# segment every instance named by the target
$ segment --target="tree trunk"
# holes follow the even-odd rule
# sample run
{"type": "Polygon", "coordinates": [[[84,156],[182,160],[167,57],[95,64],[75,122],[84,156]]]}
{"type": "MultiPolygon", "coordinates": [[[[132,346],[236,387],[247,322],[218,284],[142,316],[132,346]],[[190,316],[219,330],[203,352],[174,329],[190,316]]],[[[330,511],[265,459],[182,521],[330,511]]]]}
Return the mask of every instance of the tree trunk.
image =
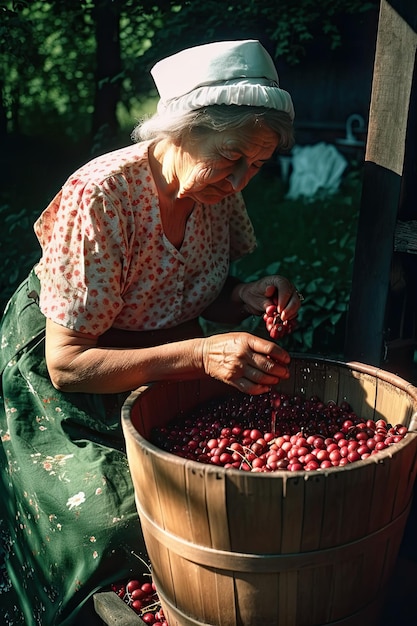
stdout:
{"type": "Polygon", "coordinates": [[[116,112],[120,96],[121,82],[120,25],[120,3],[109,0],[96,0],[93,13],[95,21],[96,43],[96,86],[92,130],[98,150],[107,149],[106,143],[110,143],[116,136],[119,128],[116,112]]]}
{"type": "Polygon", "coordinates": [[[7,118],[6,107],[4,101],[4,81],[0,81],[0,138],[3,142],[7,133],[7,118]]]}

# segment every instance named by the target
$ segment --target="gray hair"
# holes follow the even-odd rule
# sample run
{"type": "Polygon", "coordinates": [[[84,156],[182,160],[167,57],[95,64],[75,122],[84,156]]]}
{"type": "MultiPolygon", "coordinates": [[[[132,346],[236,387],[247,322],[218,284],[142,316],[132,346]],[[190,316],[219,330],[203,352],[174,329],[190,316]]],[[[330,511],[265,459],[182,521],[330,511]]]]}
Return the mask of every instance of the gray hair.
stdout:
{"type": "Polygon", "coordinates": [[[176,142],[181,142],[184,137],[209,132],[220,132],[230,129],[235,129],[255,125],[265,125],[280,136],[280,142],[278,148],[282,150],[288,150],[294,145],[294,134],[292,120],[287,112],[261,107],[234,105],[215,105],[183,113],[179,115],[156,113],[151,117],[139,123],[135,128],[132,134],[132,139],[137,142],[147,140],[156,140],[169,137],[176,142]]]}

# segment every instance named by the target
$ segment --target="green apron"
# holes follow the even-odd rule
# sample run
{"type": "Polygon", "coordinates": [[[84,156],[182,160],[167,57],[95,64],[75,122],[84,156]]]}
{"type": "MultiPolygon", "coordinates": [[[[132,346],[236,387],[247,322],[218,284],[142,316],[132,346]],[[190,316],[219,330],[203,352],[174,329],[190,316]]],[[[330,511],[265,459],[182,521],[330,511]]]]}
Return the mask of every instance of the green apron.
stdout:
{"type": "Polygon", "coordinates": [[[137,555],[146,558],[124,446],[120,420],[120,408],[125,396],[59,392],[51,384],[44,357],[45,319],[37,306],[38,281],[33,271],[20,286],[6,307],[1,326],[0,370],[1,374],[0,429],[0,483],[2,504],[0,518],[0,624],[20,624],[48,626],[61,625],[91,626],[102,623],[94,612],[92,594],[99,589],[145,569],[137,555]]]}

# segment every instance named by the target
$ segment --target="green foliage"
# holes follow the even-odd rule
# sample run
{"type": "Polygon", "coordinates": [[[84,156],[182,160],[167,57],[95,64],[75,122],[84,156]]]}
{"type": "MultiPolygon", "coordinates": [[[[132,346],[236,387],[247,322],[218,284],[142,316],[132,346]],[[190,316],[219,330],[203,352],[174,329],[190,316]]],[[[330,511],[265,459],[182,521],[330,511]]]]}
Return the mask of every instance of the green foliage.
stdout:
{"type": "Polygon", "coordinates": [[[95,91],[108,82],[121,80],[123,85],[121,103],[130,107],[133,89],[132,77],[136,69],[135,60],[149,45],[150,24],[155,21],[154,12],[149,8],[149,14],[141,14],[136,2],[119,3],[125,11],[121,19],[121,51],[123,70],[116,76],[108,76],[96,81],[97,69],[95,29],[95,10],[100,0],[85,0],[78,2],[34,0],[30,2],[0,3],[0,83],[3,108],[6,112],[8,132],[35,136],[66,136],[67,141],[78,141],[90,133],[94,104],[95,91]]]}
{"type": "Polygon", "coordinates": [[[207,0],[203,3],[189,0],[143,0],[139,3],[135,0],[82,0],[71,2],[64,0],[0,1],[0,128],[6,124],[8,132],[27,134],[33,136],[62,134],[69,141],[78,141],[90,133],[96,93],[100,94],[100,86],[116,81],[121,83],[119,112],[137,110],[145,99],[154,94],[154,86],[148,70],[155,61],[184,47],[224,38],[260,38],[276,57],[297,64],[307,53],[310,45],[318,38],[323,46],[331,50],[343,44],[340,33],[340,24],[345,14],[355,14],[359,17],[362,12],[377,9],[378,1],[361,2],[357,0],[323,0],[319,4],[312,0],[230,0],[220,3],[216,0],[207,0]],[[119,24],[121,68],[114,76],[103,76],[98,66],[96,36],[98,7],[111,9],[107,14],[119,24]]]}
{"type": "Polygon", "coordinates": [[[340,32],[340,21],[344,15],[359,13],[374,9],[379,5],[375,2],[363,2],[359,0],[323,0],[319,3],[315,0],[304,0],[300,2],[293,2],[289,0],[277,3],[271,0],[267,2],[261,2],[260,9],[271,21],[272,26],[268,29],[268,33],[275,46],[275,56],[284,58],[291,64],[296,64],[305,56],[308,50],[308,43],[319,37],[326,43],[329,50],[334,50],[343,44],[340,32]]]}
{"type": "Polygon", "coordinates": [[[7,32],[1,41],[2,63],[0,67],[0,81],[3,85],[2,97],[7,113],[9,131],[30,135],[59,133],[67,134],[68,138],[85,134],[89,127],[94,89],[94,51],[93,22],[81,3],[73,3],[70,8],[66,2],[21,2],[18,10],[3,10],[7,32]]]}
{"type": "MultiPolygon", "coordinates": [[[[349,301],[361,188],[361,180],[358,172],[352,172],[346,177],[337,193],[333,195],[319,195],[307,201],[285,199],[285,189],[279,179],[274,182],[272,176],[267,182],[261,174],[251,182],[245,192],[245,200],[258,237],[258,250],[253,254],[235,263],[232,272],[243,281],[255,280],[265,275],[280,274],[289,278],[305,298],[299,313],[297,329],[280,343],[292,352],[308,352],[338,356],[343,355],[344,327],[349,301]]],[[[263,321],[258,319],[249,319],[245,327],[266,337],[263,321]]]]}
{"type": "Polygon", "coordinates": [[[16,287],[25,277],[30,269],[39,259],[40,249],[35,239],[33,224],[38,216],[34,211],[30,212],[25,208],[14,212],[8,204],[1,204],[0,209],[0,221],[2,225],[2,242],[0,254],[0,266],[2,270],[0,281],[0,314],[16,287]]]}
{"type": "MultiPolygon", "coordinates": [[[[316,38],[320,38],[322,44],[331,50],[341,46],[343,42],[340,32],[340,24],[346,14],[358,15],[369,10],[377,10],[379,6],[378,0],[363,2],[359,0],[323,0],[319,3],[315,0],[234,0],[230,0],[220,3],[216,0],[207,0],[203,3],[190,0],[174,2],[171,11],[162,15],[162,28],[155,30],[153,43],[159,58],[187,46],[194,45],[224,38],[257,38],[266,43],[275,56],[291,64],[296,64],[307,54],[310,43],[316,38]]],[[[150,59],[155,60],[155,53],[150,49],[150,59]]]]}

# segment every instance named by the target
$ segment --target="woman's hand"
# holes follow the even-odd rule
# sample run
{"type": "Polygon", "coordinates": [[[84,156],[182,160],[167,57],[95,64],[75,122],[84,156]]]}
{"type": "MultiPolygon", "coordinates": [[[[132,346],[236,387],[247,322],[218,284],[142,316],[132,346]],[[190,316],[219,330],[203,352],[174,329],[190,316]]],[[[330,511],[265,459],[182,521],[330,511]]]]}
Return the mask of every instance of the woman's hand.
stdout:
{"type": "Polygon", "coordinates": [[[267,391],[281,380],[289,377],[288,367],[290,360],[288,353],[274,342],[243,332],[234,332],[169,342],[161,345],[149,345],[142,342],[145,347],[125,347],[112,347],[101,345],[100,338],[66,328],[47,319],[46,330],[46,360],[52,383],[56,388],[64,392],[117,393],[128,391],[153,381],[201,378],[208,375],[250,394],[258,395],[267,391]]]}
{"type": "Polygon", "coordinates": [[[233,386],[249,394],[257,395],[269,391],[272,385],[276,385],[282,379],[287,379],[289,375],[288,366],[290,362],[290,357],[284,349],[272,342],[245,332],[231,332],[208,337],[203,340],[202,349],[202,355],[204,370],[207,375],[233,386]]]}
{"type": "Polygon", "coordinates": [[[250,283],[242,283],[235,287],[235,297],[238,296],[243,303],[248,312],[254,315],[262,315],[268,306],[273,304],[273,298],[277,300],[277,310],[280,316],[283,321],[291,319],[295,317],[300,307],[301,301],[300,295],[290,281],[284,277],[277,275],[271,275],[250,283]]]}

